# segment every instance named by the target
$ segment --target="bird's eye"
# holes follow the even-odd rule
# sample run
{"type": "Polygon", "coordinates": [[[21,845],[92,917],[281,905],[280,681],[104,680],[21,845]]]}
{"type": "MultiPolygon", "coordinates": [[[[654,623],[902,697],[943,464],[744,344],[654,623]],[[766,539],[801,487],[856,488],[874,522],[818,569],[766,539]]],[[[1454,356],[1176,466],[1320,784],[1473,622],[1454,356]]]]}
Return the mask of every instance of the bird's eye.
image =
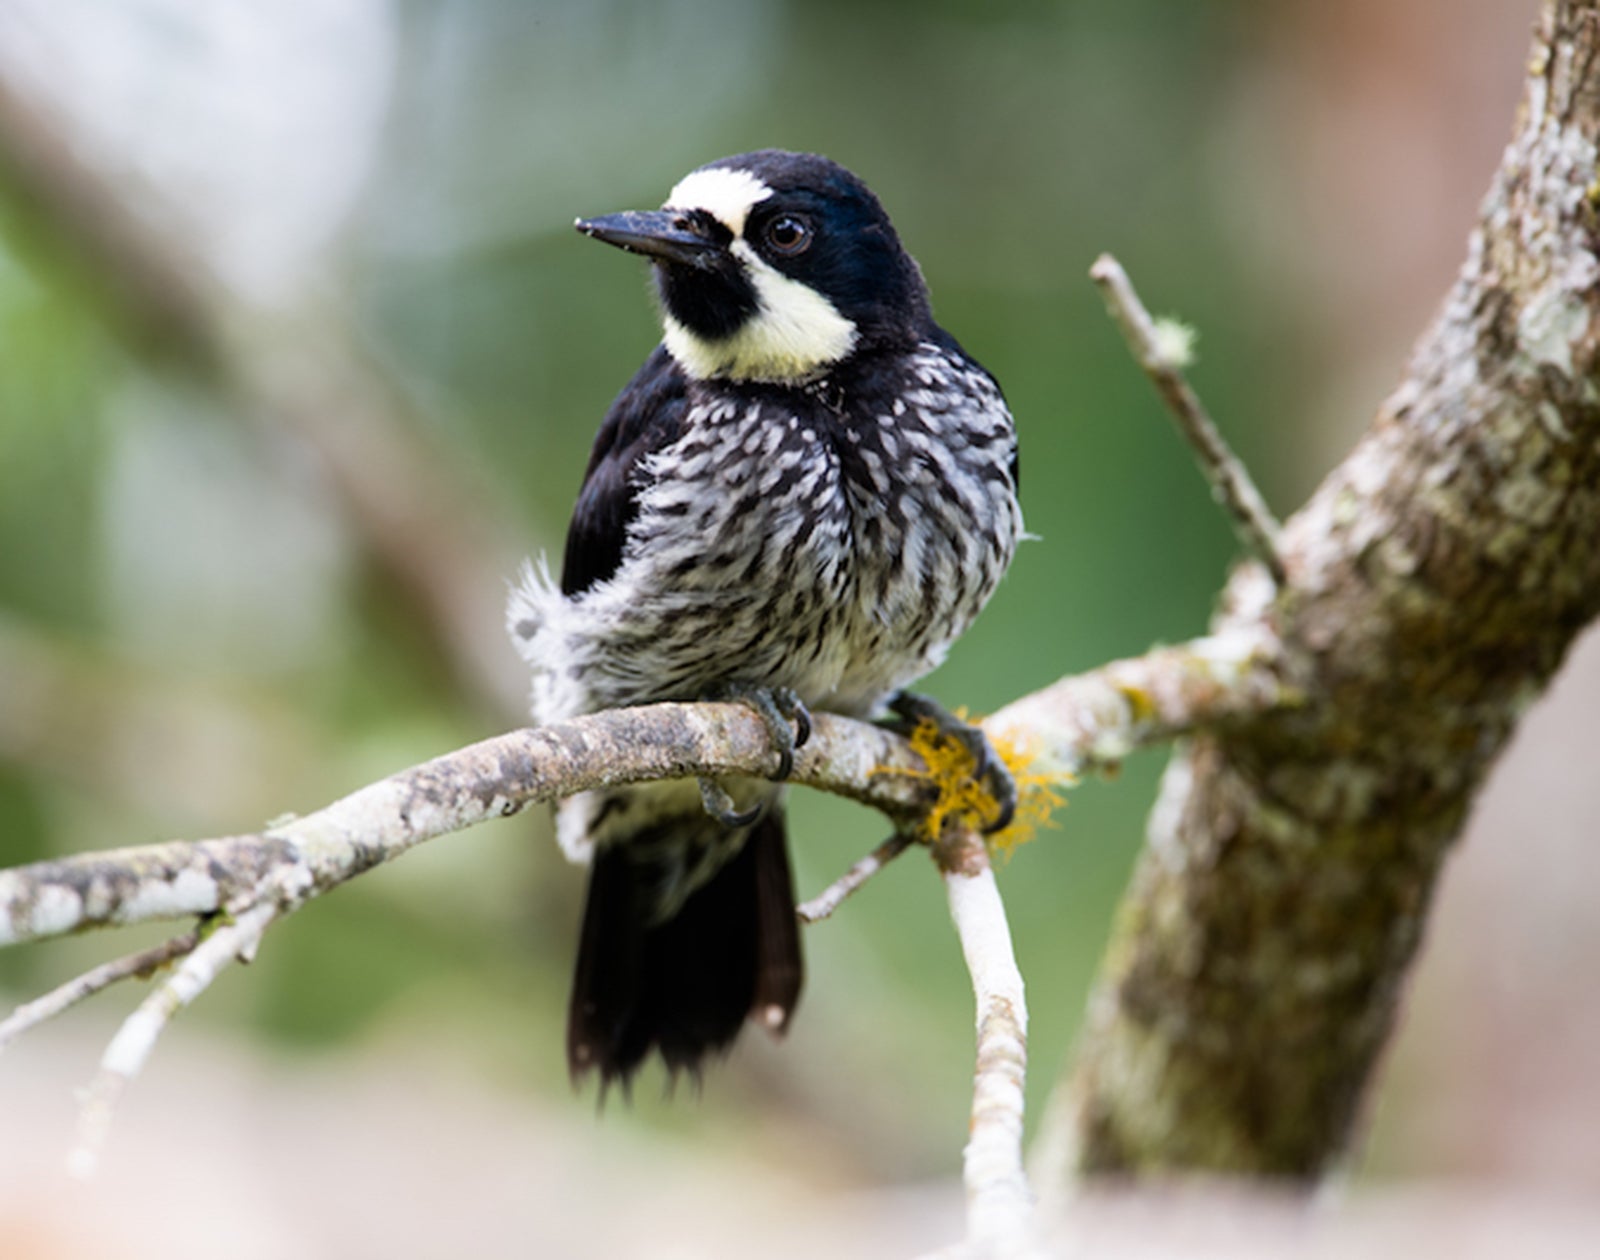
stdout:
{"type": "Polygon", "coordinates": [[[813,231],[808,221],[798,216],[786,214],[773,219],[764,229],[764,239],[773,250],[781,255],[792,256],[803,252],[811,243],[813,231]]]}

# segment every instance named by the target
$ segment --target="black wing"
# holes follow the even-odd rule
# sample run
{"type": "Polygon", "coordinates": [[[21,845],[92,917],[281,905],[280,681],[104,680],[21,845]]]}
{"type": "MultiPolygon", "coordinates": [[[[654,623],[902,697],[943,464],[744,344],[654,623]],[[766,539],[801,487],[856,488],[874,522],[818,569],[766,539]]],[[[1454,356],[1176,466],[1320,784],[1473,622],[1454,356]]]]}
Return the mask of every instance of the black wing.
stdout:
{"type": "Polygon", "coordinates": [[[663,347],[658,346],[634,377],[613,402],[598,433],[568,531],[561,582],[562,594],[573,596],[612,576],[620,565],[628,528],[637,514],[637,472],[642,459],[672,443],[681,433],[688,407],[686,375],[663,347]]]}
{"type": "MultiPolygon", "coordinates": [[[[944,348],[953,352],[962,360],[988,378],[1002,402],[1005,402],[1004,392],[997,379],[985,367],[969,354],[955,337],[942,327],[935,324],[931,328],[930,339],[944,348]]],[[[1013,489],[1020,492],[1020,474],[1019,445],[1014,445],[1009,466],[1013,489]]]]}

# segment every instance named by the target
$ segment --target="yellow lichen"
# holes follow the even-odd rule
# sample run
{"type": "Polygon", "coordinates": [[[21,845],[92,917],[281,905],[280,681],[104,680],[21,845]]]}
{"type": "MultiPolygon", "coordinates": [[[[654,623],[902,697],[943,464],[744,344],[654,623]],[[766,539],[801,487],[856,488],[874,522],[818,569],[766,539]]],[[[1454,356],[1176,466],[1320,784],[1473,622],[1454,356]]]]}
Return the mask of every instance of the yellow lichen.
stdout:
{"type": "MultiPolygon", "coordinates": [[[[937,798],[922,819],[924,839],[937,839],[950,818],[964,817],[981,830],[998,820],[1000,806],[988,789],[975,775],[976,763],[970,750],[961,742],[943,733],[933,720],[919,722],[908,738],[929,769],[923,776],[937,788],[937,798]]],[[[1070,775],[1037,773],[1032,770],[1035,760],[1019,738],[990,737],[991,748],[1011,772],[1019,795],[1013,819],[1005,829],[987,837],[991,848],[1004,854],[1033,838],[1039,828],[1050,825],[1053,811],[1066,802],[1057,788],[1070,785],[1070,775]]]]}
{"type": "Polygon", "coordinates": [[[1128,704],[1132,720],[1135,724],[1144,722],[1155,716],[1157,710],[1154,699],[1145,689],[1130,684],[1115,685],[1118,692],[1128,704]]]}

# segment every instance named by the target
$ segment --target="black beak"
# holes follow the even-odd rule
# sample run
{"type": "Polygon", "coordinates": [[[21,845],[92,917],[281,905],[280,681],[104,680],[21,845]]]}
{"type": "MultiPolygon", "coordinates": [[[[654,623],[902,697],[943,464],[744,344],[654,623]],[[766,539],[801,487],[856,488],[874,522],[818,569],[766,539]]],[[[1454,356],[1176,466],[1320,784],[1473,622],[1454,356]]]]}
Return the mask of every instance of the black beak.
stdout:
{"type": "Polygon", "coordinates": [[[690,219],[676,211],[626,211],[594,218],[577,220],[575,226],[582,234],[628,251],[664,261],[704,268],[711,266],[713,258],[723,250],[723,246],[695,228],[690,219]]]}

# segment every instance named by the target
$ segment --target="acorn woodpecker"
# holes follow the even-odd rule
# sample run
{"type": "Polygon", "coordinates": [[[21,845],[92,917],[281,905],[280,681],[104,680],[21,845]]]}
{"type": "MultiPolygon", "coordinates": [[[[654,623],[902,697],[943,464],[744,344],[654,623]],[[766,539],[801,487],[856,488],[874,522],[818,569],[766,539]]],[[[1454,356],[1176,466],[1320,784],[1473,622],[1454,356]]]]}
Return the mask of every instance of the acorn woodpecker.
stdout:
{"type": "MultiPolygon", "coordinates": [[[[875,195],[850,171],[818,155],[767,150],[716,160],[681,179],[659,211],[625,212],[576,222],[580,233],[649,258],[665,334],[601,424],[570,525],[559,584],[531,566],[509,601],[508,628],[532,669],[535,722],[653,701],[739,697],[763,715],[780,750],[780,782],[809,731],[808,706],[864,717],[922,715],[928,705],[901,689],[936,666],[995,591],[1022,533],[1015,428],[997,383],[934,320],[925,283],[875,195]]],[[[574,796],[557,809],[557,832],[567,856],[592,867],[568,1021],[568,1058],[575,1080],[592,1070],[624,1085],[653,1049],[675,1074],[730,1046],[747,1017],[782,1033],[801,993],[802,966],[779,784],[761,779],[646,784],[574,796]]]]}

